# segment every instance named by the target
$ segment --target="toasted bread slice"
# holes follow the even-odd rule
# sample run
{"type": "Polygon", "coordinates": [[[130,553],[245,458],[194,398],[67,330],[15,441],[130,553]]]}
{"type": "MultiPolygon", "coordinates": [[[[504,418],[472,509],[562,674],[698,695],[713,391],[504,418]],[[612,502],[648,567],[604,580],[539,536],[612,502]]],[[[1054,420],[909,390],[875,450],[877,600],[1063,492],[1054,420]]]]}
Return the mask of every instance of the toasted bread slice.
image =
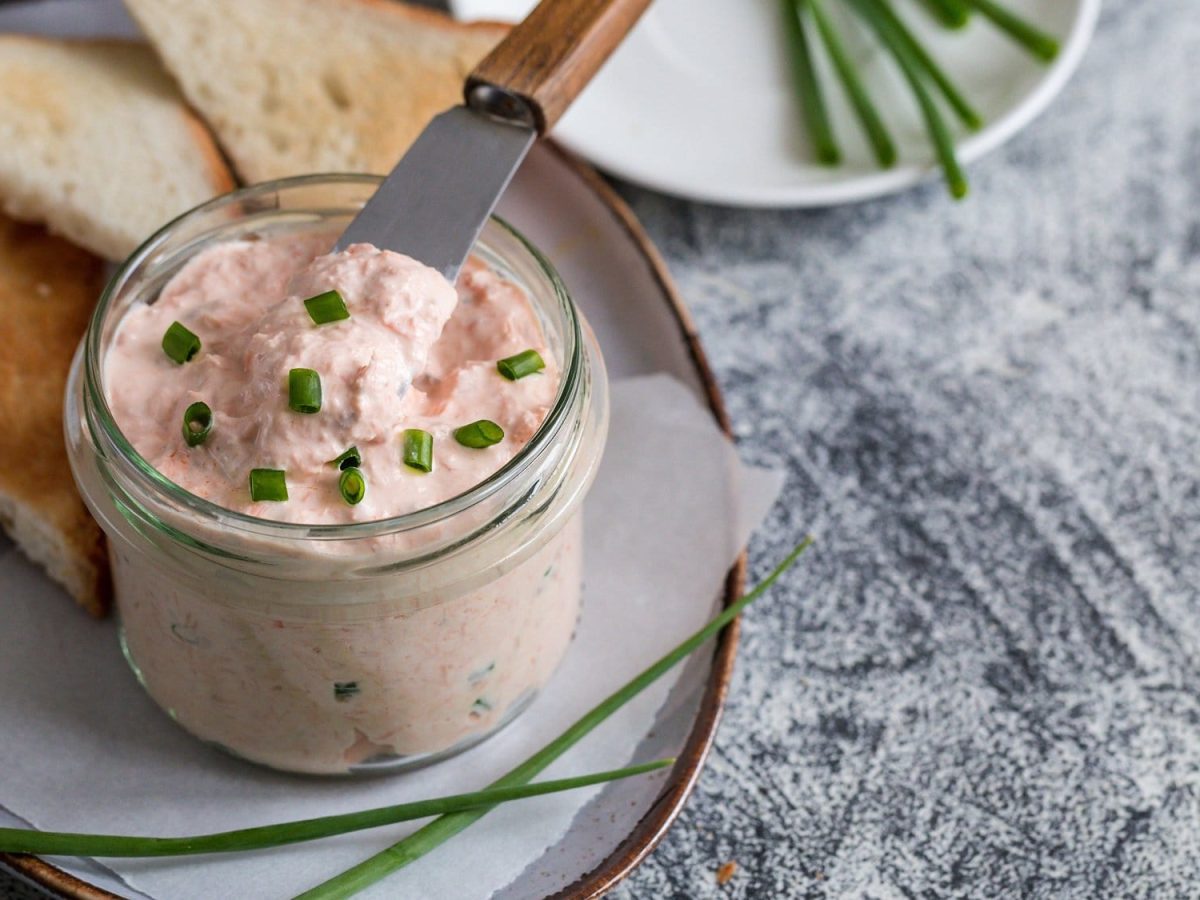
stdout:
{"type": "Polygon", "coordinates": [[[17,223],[0,215],[0,357],[0,507],[0,522],[18,545],[93,614],[102,615],[107,609],[109,594],[107,565],[102,534],[78,495],[69,469],[63,434],[63,395],[70,362],[105,280],[103,261],[34,225],[17,223]]]}
{"type": "Polygon", "coordinates": [[[384,0],[126,0],[126,5],[178,81],[190,102],[209,121],[241,177],[250,183],[295,174],[342,171],[387,173],[433,116],[460,101],[465,74],[507,33],[507,26],[493,23],[462,24],[433,11],[384,0]]]}
{"type": "Polygon", "coordinates": [[[232,187],[231,176],[211,136],[189,108],[150,48],[140,43],[119,41],[60,41],[20,35],[0,35],[0,208],[14,218],[47,223],[50,229],[109,259],[120,260],[167,221],[203,201],[232,187]]]}

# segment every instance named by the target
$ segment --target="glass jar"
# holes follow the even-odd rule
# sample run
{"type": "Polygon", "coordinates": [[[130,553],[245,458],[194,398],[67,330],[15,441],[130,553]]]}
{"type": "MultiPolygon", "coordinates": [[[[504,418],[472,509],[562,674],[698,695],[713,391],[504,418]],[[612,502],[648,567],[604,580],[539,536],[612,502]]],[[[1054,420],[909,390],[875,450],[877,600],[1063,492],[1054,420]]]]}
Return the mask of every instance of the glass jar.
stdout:
{"type": "Polygon", "coordinates": [[[182,727],[240,757],[286,771],[338,773],[404,769],[457,753],[497,731],[522,711],[560,663],[576,626],[581,592],[581,502],[596,472],[606,435],[609,402],[604,367],[594,340],[551,265],[520,234],[496,217],[487,223],[472,253],[527,292],[563,376],[556,399],[537,433],[513,459],[475,488],[435,506],[390,519],[344,525],[302,525],[258,519],[216,506],[167,480],[141,457],[117,427],[106,400],[103,360],[123,315],[135,304],[149,303],[188,259],[217,241],[293,232],[341,230],[376,188],[375,176],[305,176],[259,185],[215,199],[170,223],[130,256],[104,292],[71,370],[64,423],[74,476],[85,501],[107,535],[124,652],[142,686],[182,727]]]}

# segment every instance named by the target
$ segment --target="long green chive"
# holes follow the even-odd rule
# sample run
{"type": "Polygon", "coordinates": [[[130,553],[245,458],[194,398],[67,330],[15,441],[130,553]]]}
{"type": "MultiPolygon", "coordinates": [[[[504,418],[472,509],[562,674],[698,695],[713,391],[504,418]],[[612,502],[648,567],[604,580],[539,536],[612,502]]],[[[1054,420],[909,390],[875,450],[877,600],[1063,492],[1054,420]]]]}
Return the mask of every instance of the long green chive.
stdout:
{"type": "MultiPolygon", "coordinates": [[[[585,714],[558,737],[492,784],[493,789],[527,783],[631,699],[700,647],[729,623],[747,606],[762,596],[796,561],[811,544],[811,538],[806,537],[769,575],[752,590],[730,605],[706,625],[585,714]]],[[[471,825],[489,811],[485,806],[476,809],[442,816],[390,847],[301,895],[295,900],[329,900],[350,896],[414,861],[471,825]]]]}
{"type": "Polygon", "coordinates": [[[322,392],[320,376],[315,370],[304,368],[294,368],[289,371],[288,379],[289,407],[294,411],[305,414],[315,414],[321,409],[322,399],[322,392]]]}
{"type": "Polygon", "coordinates": [[[881,167],[891,167],[897,161],[897,151],[888,131],[860,79],[856,69],[839,37],[820,0],[797,0],[798,12],[806,5],[810,8],[819,33],[861,124],[872,146],[874,154],[881,167]]]}
{"type": "Polygon", "coordinates": [[[875,30],[884,44],[889,49],[910,85],[922,111],[951,195],[958,200],[965,197],[968,191],[968,183],[955,155],[953,139],[933,100],[921,79],[919,67],[909,48],[888,25],[886,17],[879,9],[879,0],[849,0],[850,4],[875,30]]]}
{"type": "Polygon", "coordinates": [[[469,448],[482,449],[496,444],[504,439],[504,431],[500,426],[489,420],[484,419],[476,421],[455,429],[453,436],[459,444],[469,448]]]}
{"type": "Polygon", "coordinates": [[[1060,48],[1057,40],[993,0],[964,0],[985,16],[1017,42],[1042,61],[1049,62],[1056,58],[1060,48]]]}
{"type": "Polygon", "coordinates": [[[350,318],[349,310],[339,292],[335,290],[330,290],[309,298],[303,301],[306,309],[310,317],[315,324],[320,325],[350,318]]]}
{"type": "Polygon", "coordinates": [[[326,462],[326,464],[341,470],[361,467],[361,456],[356,446],[352,446],[335,458],[326,462]]]}
{"type": "Polygon", "coordinates": [[[403,434],[403,463],[409,467],[427,473],[433,470],[433,437],[429,432],[419,429],[406,429],[403,434]]]}
{"type": "Polygon", "coordinates": [[[211,408],[205,402],[194,402],[187,407],[183,415],[182,434],[187,445],[193,447],[203,444],[207,439],[213,427],[213,416],[211,408]]]}
{"type": "Polygon", "coordinates": [[[40,831],[24,828],[0,828],[0,852],[93,857],[155,857],[255,850],[323,838],[433,816],[491,807],[496,804],[604,783],[656,771],[674,764],[674,759],[663,759],[608,771],[526,785],[519,785],[453,795],[342,814],[188,837],[165,838],[40,831]]]}
{"type": "Polygon", "coordinates": [[[348,468],[342,472],[339,478],[339,492],[347,504],[356,505],[364,499],[366,492],[366,480],[360,468],[348,468]]]}
{"type": "Polygon", "coordinates": [[[947,28],[956,29],[964,27],[968,23],[970,16],[970,9],[966,4],[965,0],[923,0],[925,6],[938,21],[947,28]]]}
{"type": "Polygon", "coordinates": [[[252,501],[269,501],[280,502],[288,500],[288,493],[286,483],[286,474],[285,470],[258,468],[250,470],[249,479],[249,487],[252,501]]]}
{"type": "Polygon", "coordinates": [[[970,129],[976,130],[982,126],[983,120],[981,116],[970,104],[960,92],[952,80],[909,29],[887,0],[872,0],[872,5],[883,18],[893,33],[895,39],[907,47],[911,60],[919,70],[924,71],[938,88],[961,121],[970,129]]]}
{"type": "Polygon", "coordinates": [[[506,379],[514,381],[544,369],[545,362],[537,351],[532,349],[528,349],[515,355],[497,361],[497,369],[506,379]]]}
{"type": "Polygon", "coordinates": [[[165,332],[161,344],[162,348],[168,357],[178,364],[183,364],[191,361],[201,349],[201,342],[199,337],[188,329],[178,321],[174,321],[165,332]]]}
{"type": "Polygon", "coordinates": [[[794,0],[781,0],[786,35],[789,46],[796,95],[800,102],[802,114],[818,161],[826,165],[837,165],[842,157],[830,123],[819,79],[816,73],[805,30],[805,25],[794,0]]]}

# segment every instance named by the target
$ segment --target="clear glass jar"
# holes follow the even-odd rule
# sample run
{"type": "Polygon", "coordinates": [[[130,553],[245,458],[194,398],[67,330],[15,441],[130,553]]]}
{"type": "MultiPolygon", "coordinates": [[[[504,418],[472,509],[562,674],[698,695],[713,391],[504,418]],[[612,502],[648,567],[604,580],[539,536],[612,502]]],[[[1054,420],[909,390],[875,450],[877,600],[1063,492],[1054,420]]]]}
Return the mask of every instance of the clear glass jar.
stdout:
{"type": "Polygon", "coordinates": [[[551,265],[516,231],[495,217],[486,226],[473,253],[526,290],[563,374],[556,401],[535,436],[509,463],[472,490],[432,507],[391,519],[347,525],[306,526],[251,518],[192,495],[154,470],[121,434],[107,405],[103,361],[119,321],[131,305],[153,302],[164,285],[192,255],[218,241],[285,232],[341,229],[377,187],[377,177],[304,176],[256,186],[213,200],[167,225],[132,255],[105,290],[71,370],[65,416],[68,447],[78,488],[108,537],[123,649],[140,683],[165,710],[190,732],[244,758],[292,772],[339,773],[403,769],[459,752],[498,730],[522,711],[558,665],[575,631],[581,588],[581,503],[598,466],[608,422],[607,377],[595,342],[551,265]]]}

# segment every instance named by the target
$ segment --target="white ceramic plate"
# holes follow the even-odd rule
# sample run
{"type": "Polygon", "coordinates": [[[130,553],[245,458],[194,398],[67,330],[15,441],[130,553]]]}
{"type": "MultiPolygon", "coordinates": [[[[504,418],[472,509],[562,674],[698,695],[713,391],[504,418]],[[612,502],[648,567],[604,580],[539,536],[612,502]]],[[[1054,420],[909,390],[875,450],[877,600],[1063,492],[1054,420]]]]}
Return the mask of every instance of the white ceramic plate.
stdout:
{"type": "MultiPolygon", "coordinates": [[[[554,133],[560,142],[614,175],[663,191],[698,200],[759,207],[825,206],[867,199],[910,187],[936,171],[921,117],[888,57],[861,36],[860,23],[847,18],[841,30],[900,149],[900,164],[888,171],[879,170],[832,73],[825,69],[831,117],[846,159],[836,168],[814,164],[791,89],[779,0],[655,0],[623,45],[559,123],[554,133]]],[[[932,22],[913,0],[898,0],[897,8],[989,123],[974,135],[960,131],[959,158],[969,163],[1003,143],[1045,108],[1077,66],[1092,35],[1101,0],[1004,0],[1005,4],[1061,39],[1062,51],[1050,67],[1038,63],[977,14],[966,29],[951,33],[932,22]]],[[[458,18],[517,20],[535,4],[531,0],[449,0],[458,18]]],[[[826,2],[836,13],[839,0],[826,2]]]]}
{"type": "MultiPolygon", "coordinates": [[[[535,147],[502,200],[499,211],[550,257],[598,336],[611,377],[668,372],[707,398],[717,420],[724,421],[720,397],[687,314],[654,248],[622,202],[598,176],[553,147],[535,147]]],[[[530,898],[568,885],[562,896],[580,898],[597,896],[626,874],[652,848],[681,807],[697,777],[715,728],[732,668],[737,627],[725,631],[712,654],[698,653],[690,662],[639,751],[639,758],[677,757],[682,761],[657,797],[635,781],[612,783],[582,810],[567,835],[511,885],[496,885],[499,898],[530,898]]],[[[0,6],[0,30],[84,36],[137,34],[116,0],[44,0],[0,6]]],[[[20,865],[25,877],[60,894],[80,899],[134,894],[106,868],[82,859],[56,859],[53,866],[27,860],[20,865]]],[[[53,584],[45,580],[46,608],[64,616],[80,615],[53,584]]],[[[8,896],[15,883],[0,864],[0,896],[8,896]]],[[[0,825],[25,824],[0,807],[0,825]]],[[[17,550],[0,534],[0,556],[17,550]]],[[[97,639],[116,641],[109,622],[97,639]]]]}

